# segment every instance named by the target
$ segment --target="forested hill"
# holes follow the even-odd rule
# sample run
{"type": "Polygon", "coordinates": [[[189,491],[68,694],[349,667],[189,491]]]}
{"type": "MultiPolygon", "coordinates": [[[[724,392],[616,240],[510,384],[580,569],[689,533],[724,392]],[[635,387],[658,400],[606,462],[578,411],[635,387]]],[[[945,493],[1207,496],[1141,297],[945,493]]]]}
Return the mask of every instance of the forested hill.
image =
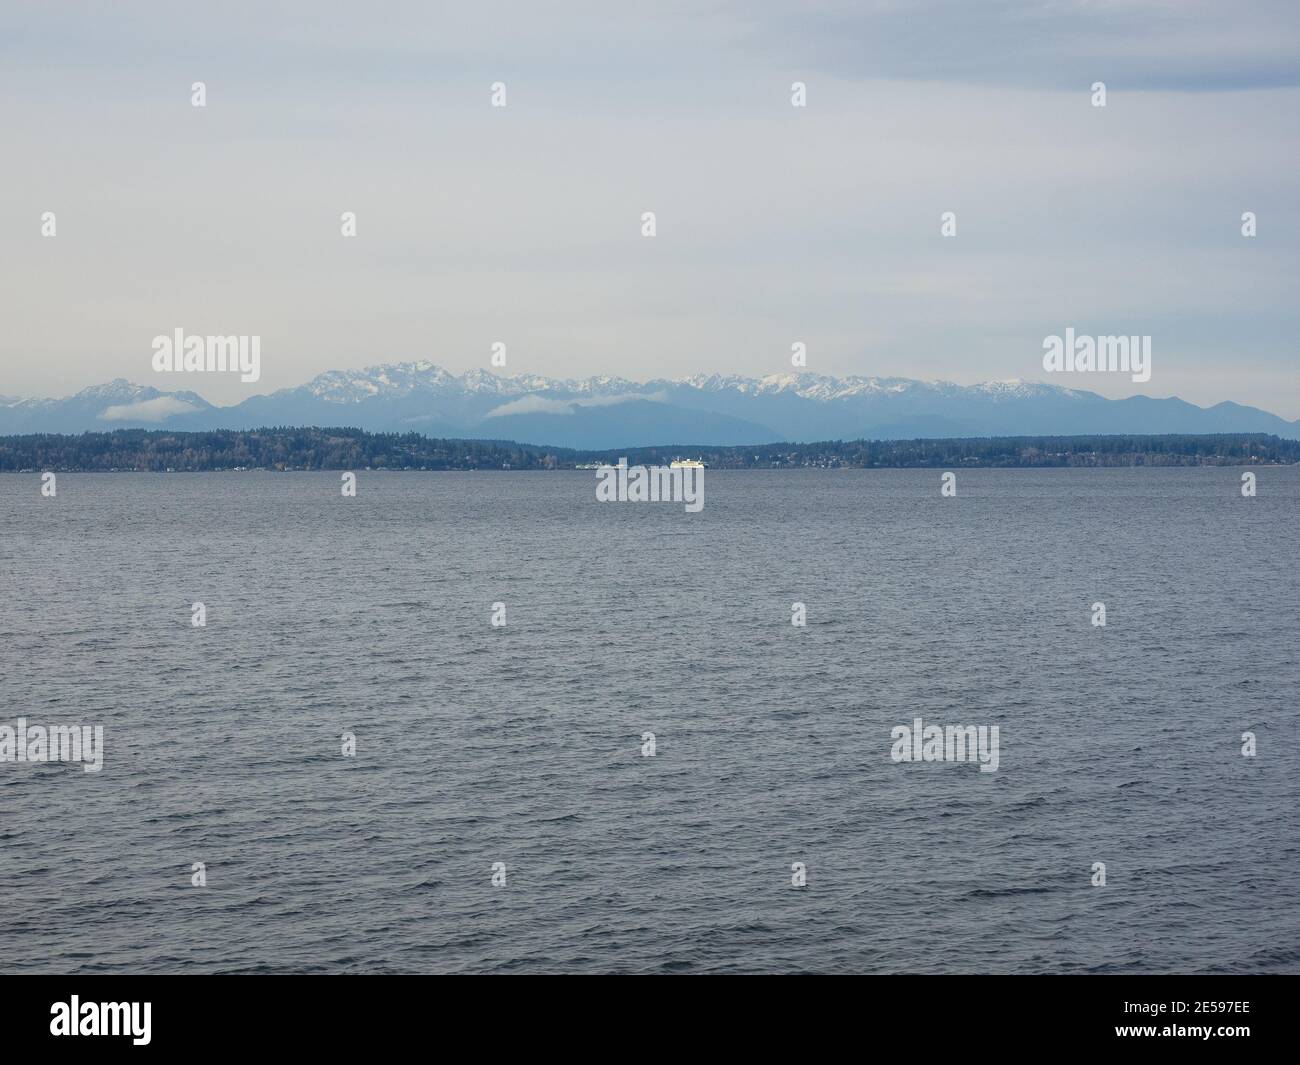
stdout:
{"type": "Polygon", "coordinates": [[[1300,461],[1300,442],[1263,434],[1032,437],[829,442],[725,447],[671,446],[594,452],[492,441],[434,439],[417,434],[382,434],[342,428],[270,428],[266,429],[181,432],[130,429],[78,435],[31,435],[0,437],[0,470],[113,471],[200,471],[246,469],[289,470],[501,470],[561,469],[625,457],[634,465],[666,464],[674,458],[700,458],[711,468],[1067,467],[1291,464],[1300,461]]]}

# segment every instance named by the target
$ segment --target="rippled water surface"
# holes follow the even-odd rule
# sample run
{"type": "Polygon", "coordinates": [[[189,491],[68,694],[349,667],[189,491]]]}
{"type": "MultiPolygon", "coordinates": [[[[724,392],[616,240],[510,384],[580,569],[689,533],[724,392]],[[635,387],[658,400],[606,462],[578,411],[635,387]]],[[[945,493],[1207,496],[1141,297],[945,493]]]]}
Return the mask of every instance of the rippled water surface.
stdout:
{"type": "Polygon", "coordinates": [[[0,972],[149,972],[1300,971],[1300,580],[1296,569],[1300,468],[1261,469],[1258,499],[1242,499],[1237,469],[961,471],[957,499],[939,497],[939,471],[706,472],[706,507],[596,503],[593,473],[360,473],[357,498],[341,498],[338,474],[59,474],[57,499],[41,499],[36,475],[0,475],[0,722],[102,724],[105,768],[0,763],[0,972]],[[913,721],[1000,726],[1001,768],[890,761],[890,730],[913,721]],[[1108,626],[1089,625],[1092,602],[1107,603],[1108,626]],[[1241,733],[1257,733],[1258,757],[1241,756],[1241,733]],[[808,887],[791,887],[791,863],[806,863],[808,887]],[[208,887],[190,886],[192,863],[206,863],[208,887]],[[189,625],[193,601],[207,605],[207,627],[189,625]],[[506,603],[506,628],[489,626],[492,603],[506,603]],[[807,628],[789,624],[794,601],[807,604],[807,628]],[[357,756],[341,755],[342,733],[356,734],[357,756]],[[658,754],[642,757],[642,733],[655,733],[658,754]],[[1106,887],[1089,884],[1096,861],[1106,863],[1106,887]],[[506,863],[507,886],[491,885],[494,862],[506,863]]]}

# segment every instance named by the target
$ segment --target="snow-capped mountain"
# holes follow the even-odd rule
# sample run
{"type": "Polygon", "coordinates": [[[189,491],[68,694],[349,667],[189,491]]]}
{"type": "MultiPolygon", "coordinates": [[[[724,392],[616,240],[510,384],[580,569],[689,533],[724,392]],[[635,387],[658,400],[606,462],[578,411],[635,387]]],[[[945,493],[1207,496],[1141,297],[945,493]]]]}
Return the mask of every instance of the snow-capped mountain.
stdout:
{"type": "Polygon", "coordinates": [[[218,410],[201,397],[190,391],[164,392],[152,387],[138,385],[119,378],[107,383],[86,388],[72,396],[61,399],[0,399],[0,433],[77,433],[90,430],[163,425],[176,417],[201,416],[218,410]]]}
{"type": "Polygon", "coordinates": [[[66,399],[7,399],[0,401],[0,434],[82,431],[134,427],[192,430],[279,425],[350,426],[376,431],[416,431],[433,436],[503,440],[594,449],[677,444],[722,445],[836,439],[1116,433],[1267,432],[1300,439],[1300,425],[1254,408],[1226,402],[1204,409],[1176,398],[1108,400],[1092,392],[1034,381],[994,381],[970,386],[890,377],[831,377],[810,373],[779,373],[758,378],[713,374],[638,382],[610,375],[574,380],[528,375],[499,375],[480,368],[457,376],[428,360],[324,372],[301,386],[253,396],[232,407],[215,407],[190,391],[168,392],[119,380],[85,389],[66,399]]]}

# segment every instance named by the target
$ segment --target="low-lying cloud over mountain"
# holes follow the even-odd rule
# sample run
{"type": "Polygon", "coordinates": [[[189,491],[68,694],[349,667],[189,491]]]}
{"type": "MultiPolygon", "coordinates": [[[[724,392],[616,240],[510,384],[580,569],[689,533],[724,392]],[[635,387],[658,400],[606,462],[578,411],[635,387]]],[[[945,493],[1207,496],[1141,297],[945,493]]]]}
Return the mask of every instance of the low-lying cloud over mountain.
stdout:
{"type": "Polygon", "coordinates": [[[65,433],[133,427],[191,430],[272,426],[349,426],[375,431],[415,431],[439,437],[492,439],[590,449],[684,444],[721,445],[867,438],[872,439],[1048,434],[1263,432],[1300,440],[1300,425],[1258,409],[1226,402],[1205,409],[1175,398],[1132,397],[1113,401],[1090,392],[1037,382],[1003,381],[969,386],[895,378],[856,377],[834,378],[808,373],[770,375],[762,378],[710,375],[640,383],[610,376],[571,380],[525,375],[501,376],[479,369],[457,377],[428,361],[322,373],[305,385],[247,399],[234,406],[216,407],[190,391],[166,392],[120,380],[86,389],[66,399],[0,399],[0,434],[51,432],[65,433]]]}

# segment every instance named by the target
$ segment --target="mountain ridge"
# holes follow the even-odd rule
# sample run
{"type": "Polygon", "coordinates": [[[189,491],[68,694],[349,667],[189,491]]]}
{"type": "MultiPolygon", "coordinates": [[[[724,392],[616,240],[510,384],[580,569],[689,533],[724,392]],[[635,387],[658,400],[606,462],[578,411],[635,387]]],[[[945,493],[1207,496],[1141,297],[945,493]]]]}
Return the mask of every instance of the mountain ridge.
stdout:
{"type": "Polygon", "coordinates": [[[577,379],[528,374],[500,375],[479,367],[457,376],[427,359],[321,372],[304,384],[252,396],[230,406],[216,406],[190,390],[167,391],[118,378],[60,399],[0,399],[0,434],[104,431],[119,427],[193,431],[283,426],[349,425],[374,432],[414,431],[461,439],[502,439],[575,448],[663,446],[684,439],[719,446],[841,439],[957,438],[1041,434],[1093,434],[1265,432],[1300,440],[1300,423],[1228,400],[1203,408],[1174,397],[1132,396],[1118,400],[1063,385],[1017,379],[972,384],[860,375],[837,377],[805,372],[750,377],[712,373],[637,382],[610,374],[577,379]]]}

